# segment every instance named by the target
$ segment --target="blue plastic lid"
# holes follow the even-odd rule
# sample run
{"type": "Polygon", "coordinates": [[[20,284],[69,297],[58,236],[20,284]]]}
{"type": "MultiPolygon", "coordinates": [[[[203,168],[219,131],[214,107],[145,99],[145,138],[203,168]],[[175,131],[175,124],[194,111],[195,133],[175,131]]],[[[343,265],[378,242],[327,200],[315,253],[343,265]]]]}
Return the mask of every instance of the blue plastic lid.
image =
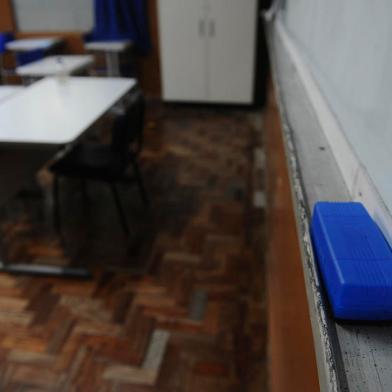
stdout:
{"type": "Polygon", "coordinates": [[[320,202],[315,205],[312,219],[311,232],[319,267],[332,309],[335,317],[343,319],[364,320],[392,320],[392,252],[381,231],[361,203],[349,202],[320,202]]]}

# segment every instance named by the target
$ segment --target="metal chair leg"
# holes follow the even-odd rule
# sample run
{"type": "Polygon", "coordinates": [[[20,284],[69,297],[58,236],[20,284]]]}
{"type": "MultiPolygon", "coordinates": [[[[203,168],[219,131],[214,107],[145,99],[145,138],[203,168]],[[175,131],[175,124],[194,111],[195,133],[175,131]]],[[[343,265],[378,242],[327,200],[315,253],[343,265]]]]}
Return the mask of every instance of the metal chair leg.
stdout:
{"type": "Polygon", "coordinates": [[[122,227],[126,235],[128,236],[130,232],[129,228],[124,212],[118,192],[116,187],[114,183],[109,183],[113,196],[119,216],[122,227]]]}
{"type": "Polygon", "coordinates": [[[147,207],[149,204],[149,200],[144,184],[140,169],[137,161],[133,159],[132,164],[134,171],[136,182],[143,202],[147,207]]]}
{"type": "Polygon", "coordinates": [[[85,179],[81,179],[81,184],[82,194],[83,202],[85,206],[88,205],[89,200],[87,188],[87,181],[85,179]]]}
{"type": "Polygon", "coordinates": [[[60,208],[59,181],[59,177],[55,174],[53,187],[54,215],[54,226],[57,233],[61,233],[61,213],[60,208]]]}

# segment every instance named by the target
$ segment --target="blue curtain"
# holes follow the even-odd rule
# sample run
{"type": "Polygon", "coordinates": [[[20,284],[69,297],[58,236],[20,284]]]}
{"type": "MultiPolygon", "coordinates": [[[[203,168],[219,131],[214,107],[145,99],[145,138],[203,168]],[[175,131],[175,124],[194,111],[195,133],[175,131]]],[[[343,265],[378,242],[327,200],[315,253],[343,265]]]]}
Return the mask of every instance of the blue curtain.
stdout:
{"type": "Polygon", "coordinates": [[[85,37],[88,40],[113,40],[130,39],[138,51],[144,54],[148,53],[151,47],[145,0],[95,0],[94,4],[95,10],[95,25],[93,31],[85,37]]]}

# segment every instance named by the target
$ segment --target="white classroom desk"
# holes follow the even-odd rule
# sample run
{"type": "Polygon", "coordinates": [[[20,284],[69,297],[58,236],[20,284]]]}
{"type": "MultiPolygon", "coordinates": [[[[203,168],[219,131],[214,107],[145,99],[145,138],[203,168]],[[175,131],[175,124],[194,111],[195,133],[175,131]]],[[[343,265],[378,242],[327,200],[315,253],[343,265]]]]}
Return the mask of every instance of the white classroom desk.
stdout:
{"type": "Polygon", "coordinates": [[[90,126],[135,86],[137,80],[122,78],[74,77],[69,77],[64,80],[56,77],[48,77],[31,85],[23,90],[20,94],[15,95],[0,105],[0,143],[47,144],[66,144],[75,140],[90,126]]]}
{"type": "Polygon", "coordinates": [[[7,99],[16,94],[24,89],[24,87],[20,86],[6,86],[2,85],[1,87],[0,85],[0,102],[2,102],[7,99]]]}
{"type": "Polygon", "coordinates": [[[45,50],[49,50],[63,42],[63,39],[58,37],[49,37],[47,38],[33,38],[19,39],[11,41],[6,44],[6,49],[11,51],[18,52],[23,52],[40,49],[45,50]]]}
{"type": "Polygon", "coordinates": [[[120,76],[119,57],[119,53],[124,51],[131,47],[133,41],[127,40],[115,40],[113,41],[93,41],[85,43],[84,48],[89,51],[100,51],[105,53],[105,56],[108,76],[116,77],[120,76]]]}
{"type": "MultiPolygon", "coordinates": [[[[61,79],[54,77],[48,77],[33,84],[0,103],[0,202],[3,202],[19,190],[24,186],[27,179],[32,177],[40,167],[42,167],[60,146],[76,141],[85,131],[117,102],[133,89],[136,84],[136,79],[116,78],[72,77],[61,79]]],[[[13,264],[0,259],[0,270],[13,273],[67,275],[83,277],[89,275],[85,269],[20,263],[13,264]]]]}
{"type": "Polygon", "coordinates": [[[63,75],[70,75],[82,72],[88,69],[88,68],[94,61],[94,57],[91,55],[57,55],[55,56],[49,56],[39,60],[17,67],[16,70],[17,75],[30,78],[40,78],[48,76],[63,75]]]}

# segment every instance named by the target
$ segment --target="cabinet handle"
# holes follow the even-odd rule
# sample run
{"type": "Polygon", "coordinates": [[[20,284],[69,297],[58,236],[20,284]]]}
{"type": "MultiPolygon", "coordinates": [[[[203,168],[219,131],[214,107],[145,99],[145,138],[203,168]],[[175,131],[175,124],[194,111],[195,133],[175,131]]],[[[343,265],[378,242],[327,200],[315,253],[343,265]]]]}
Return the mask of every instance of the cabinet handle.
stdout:
{"type": "Polygon", "coordinates": [[[214,37],[215,35],[215,20],[212,20],[211,18],[209,25],[209,35],[210,37],[214,37]]]}
{"type": "Polygon", "coordinates": [[[199,22],[199,34],[200,36],[204,36],[205,34],[205,21],[202,19],[200,19],[199,22]]]}

